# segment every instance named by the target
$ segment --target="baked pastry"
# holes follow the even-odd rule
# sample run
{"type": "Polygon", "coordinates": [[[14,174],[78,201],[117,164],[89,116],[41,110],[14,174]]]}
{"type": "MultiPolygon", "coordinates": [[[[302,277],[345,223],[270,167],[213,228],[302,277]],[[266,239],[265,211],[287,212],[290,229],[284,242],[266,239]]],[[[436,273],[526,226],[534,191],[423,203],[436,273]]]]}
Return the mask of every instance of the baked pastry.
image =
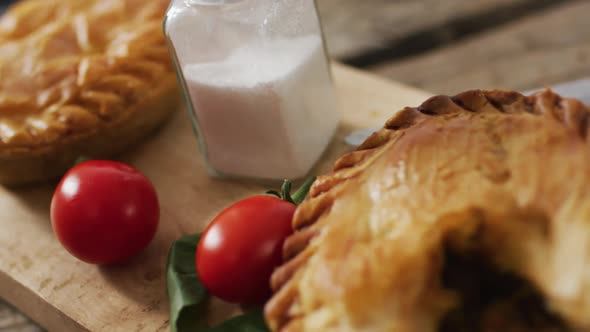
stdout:
{"type": "Polygon", "coordinates": [[[169,0],[27,0],[14,5],[0,20],[0,183],[13,185],[53,178],[64,172],[79,156],[96,157],[108,157],[120,152],[143,138],[177,108],[179,93],[174,73],[161,28],[163,19],[169,0]]]}
{"type": "Polygon", "coordinates": [[[405,108],[393,116],[380,131],[375,133],[356,151],[346,155],[336,162],[333,172],[316,180],[309,197],[297,210],[293,222],[296,233],[286,240],[284,251],[286,263],[274,272],[271,282],[276,293],[264,309],[272,331],[398,331],[402,332],[465,331],[590,331],[590,176],[589,109],[579,101],[562,98],[548,90],[528,97],[515,92],[474,90],[453,97],[436,96],[415,108],[405,108]]]}

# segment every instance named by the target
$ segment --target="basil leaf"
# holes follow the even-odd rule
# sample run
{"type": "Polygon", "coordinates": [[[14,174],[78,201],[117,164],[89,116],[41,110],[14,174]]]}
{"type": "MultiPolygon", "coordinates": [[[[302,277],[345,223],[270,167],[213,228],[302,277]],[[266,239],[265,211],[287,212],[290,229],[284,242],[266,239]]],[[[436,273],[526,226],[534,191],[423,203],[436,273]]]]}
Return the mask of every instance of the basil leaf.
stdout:
{"type": "Polygon", "coordinates": [[[215,327],[209,328],[204,321],[203,313],[205,313],[209,297],[207,291],[200,281],[195,266],[195,252],[202,234],[183,237],[174,242],[168,255],[167,278],[167,287],[170,304],[170,324],[172,332],[269,332],[263,316],[262,309],[254,310],[230,319],[215,327]]]}
{"type": "Polygon", "coordinates": [[[258,309],[259,310],[254,310],[228,320],[217,326],[203,331],[210,332],[268,332],[269,330],[264,319],[262,310],[258,309]]]}
{"type": "Polygon", "coordinates": [[[201,313],[205,311],[208,300],[208,295],[206,290],[200,281],[196,271],[195,262],[195,253],[201,234],[182,237],[174,242],[171,248],[168,256],[167,275],[167,288],[170,305],[170,322],[172,332],[196,331],[204,328],[205,326],[201,320],[201,313]]]}

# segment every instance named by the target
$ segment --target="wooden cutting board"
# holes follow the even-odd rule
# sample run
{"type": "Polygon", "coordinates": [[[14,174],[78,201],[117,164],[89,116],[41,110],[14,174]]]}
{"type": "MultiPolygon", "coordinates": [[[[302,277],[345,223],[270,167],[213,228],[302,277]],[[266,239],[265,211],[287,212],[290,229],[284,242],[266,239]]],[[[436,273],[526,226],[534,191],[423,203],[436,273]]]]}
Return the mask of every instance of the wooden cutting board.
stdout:
{"type": "MultiPolygon", "coordinates": [[[[204,170],[188,116],[185,112],[179,112],[155,137],[127,155],[123,159],[145,173],[153,182],[158,192],[161,205],[160,227],[154,241],[144,253],[126,265],[106,268],[89,265],[76,260],[63,250],[52,234],[49,217],[49,206],[53,188],[48,186],[23,190],[0,189],[0,296],[10,302],[50,331],[169,331],[169,310],[165,287],[165,267],[168,248],[175,239],[183,235],[200,232],[221,209],[241,198],[264,191],[268,186],[209,178],[204,170]]],[[[429,96],[427,93],[337,64],[333,68],[343,120],[335,139],[314,172],[319,173],[327,171],[335,159],[351,148],[343,144],[343,138],[354,129],[379,126],[397,110],[404,106],[416,105],[429,96]]],[[[209,320],[218,322],[237,308],[213,300],[209,320]]]]}

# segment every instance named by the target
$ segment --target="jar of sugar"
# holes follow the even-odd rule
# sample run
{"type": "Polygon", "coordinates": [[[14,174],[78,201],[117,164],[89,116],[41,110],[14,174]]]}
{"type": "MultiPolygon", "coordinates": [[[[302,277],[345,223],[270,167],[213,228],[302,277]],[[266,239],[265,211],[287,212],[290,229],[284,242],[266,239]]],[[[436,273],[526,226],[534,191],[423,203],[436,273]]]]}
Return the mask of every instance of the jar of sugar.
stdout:
{"type": "Polygon", "coordinates": [[[336,107],[336,98],[314,0],[173,0],[167,12],[164,29],[192,121],[200,143],[200,150],[211,174],[223,176],[273,180],[303,178],[320,157],[330,141],[337,127],[339,116],[336,107]]]}

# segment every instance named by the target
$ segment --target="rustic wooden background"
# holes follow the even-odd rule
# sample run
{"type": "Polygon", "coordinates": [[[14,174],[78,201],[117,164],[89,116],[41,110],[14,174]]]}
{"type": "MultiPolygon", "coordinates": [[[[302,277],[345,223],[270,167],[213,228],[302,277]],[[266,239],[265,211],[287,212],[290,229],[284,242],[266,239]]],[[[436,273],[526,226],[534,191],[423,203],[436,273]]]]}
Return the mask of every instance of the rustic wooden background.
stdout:
{"type": "MultiPolygon", "coordinates": [[[[503,88],[524,90],[584,77],[590,75],[590,0],[332,0],[317,0],[324,27],[330,54],[335,59],[435,93],[455,93],[472,88],[503,88]]],[[[29,332],[42,330],[16,310],[0,302],[0,332],[29,332]]],[[[0,0],[0,10],[11,1],[0,0]]]]}

